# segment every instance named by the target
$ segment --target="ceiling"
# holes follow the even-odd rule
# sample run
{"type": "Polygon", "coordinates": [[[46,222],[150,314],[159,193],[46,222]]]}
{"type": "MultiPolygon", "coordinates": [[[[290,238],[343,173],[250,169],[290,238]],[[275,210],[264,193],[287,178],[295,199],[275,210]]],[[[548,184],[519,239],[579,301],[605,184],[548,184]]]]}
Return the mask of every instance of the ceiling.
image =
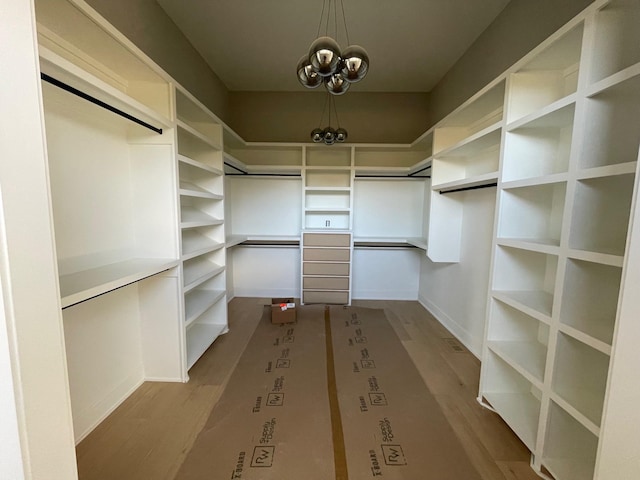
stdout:
{"type": "MultiPolygon", "coordinates": [[[[307,52],[318,31],[324,1],[327,6],[331,4],[332,20],[335,9],[335,0],[157,0],[230,91],[306,91],[296,80],[295,68],[300,57],[307,52]]],[[[351,91],[372,92],[429,92],[458,59],[504,8],[510,0],[392,0],[385,2],[377,0],[342,0],[351,43],[362,45],[370,56],[370,69],[366,78],[352,87],[351,91]]],[[[339,8],[337,39],[342,48],[347,46],[339,8]]],[[[335,27],[329,26],[329,34],[335,38],[335,27]]]]}

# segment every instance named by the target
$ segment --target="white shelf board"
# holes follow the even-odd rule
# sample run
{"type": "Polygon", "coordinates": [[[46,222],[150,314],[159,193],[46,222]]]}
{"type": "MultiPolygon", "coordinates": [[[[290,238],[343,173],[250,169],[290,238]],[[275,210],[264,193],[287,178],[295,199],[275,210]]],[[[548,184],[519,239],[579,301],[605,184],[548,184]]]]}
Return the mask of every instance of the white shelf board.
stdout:
{"type": "Polygon", "coordinates": [[[61,306],[64,308],[89,299],[143,279],[174,267],[178,264],[178,260],[135,258],[78,272],[60,276],[59,280],[61,297],[61,306]]]}
{"type": "Polygon", "coordinates": [[[218,168],[208,165],[202,163],[192,159],[182,154],[178,154],[178,160],[181,162],[206,171],[213,174],[220,176],[224,174],[222,170],[218,168]]]}
{"type": "Polygon", "coordinates": [[[636,174],[637,162],[633,162],[629,162],[586,169],[579,170],[576,177],[580,180],[628,174],[636,174]]]}
{"type": "Polygon", "coordinates": [[[569,107],[576,103],[577,94],[573,93],[546,106],[507,125],[507,130],[512,131],[521,128],[542,128],[568,126],[573,115],[573,109],[569,107]]]}
{"type": "Polygon", "coordinates": [[[490,349],[527,378],[531,383],[535,384],[537,388],[542,389],[542,384],[544,380],[544,373],[546,360],[547,350],[545,346],[537,342],[513,341],[491,341],[487,343],[490,349]]]}
{"type": "Polygon", "coordinates": [[[600,428],[593,421],[588,418],[580,411],[573,405],[562,397],[557,392],[551,391],[550,396],[551,399],[566,412],[583,426],[596,436],[599,436],[600,432],[600,428]]]}
{"type": "Polygon", "coordinates": [[[224,290],[204,290],[194,289],[185,296],[185,326],[188,328],[191,323],[196,321],[198,317],[223,298],[226,293],[224,290]]]}
{"type": "Polygon", "coordinates": [[[246,172],[247,170],[247,175],[258,175],[262,174],[279,175],[277,174],[289,175],[294,174],[299,175],[301,174],[302,166],[298,165],[247,165],[246,172]]]}
{"type": "Polygon", "coordinates": [[[225,270],[225,267],[206,261],[188,267],[184,267],[183,271],[184,273],[184,285],[183,292],[187,293],[203,283],[221,273],[225,270]]]}
{"type": "Polygon", "coordinates": [[[569,249],[568,253],[568,257],[575,259],[617,267],[623,267],[624,256],[603,253],[593,252],[575,249],[569,249]]]}
{"type": "Polygon", "coordinates": [[[539,402],[531,395],[527,393],[515,393],[483,392],[483,395],[492,406],[531,451],[535,451],[540,407],[539,402]]]}
{"type": "MultiPolygon", "coordinates": [[[[605,354],[610,356],[612,349],[611,345],[597,338],[598,335],[602,337],[608,333],[610,336],[610,332],[603,332],[602,329],[609,329],[610,327],[602,325],[602,322],[598,322],[595,320],[591,320],[585,329],[579,329],[573,326],[561,322],[559,326],[560,331],[605,354]]],[[[586,321],[584,318],[582,321],[586,321]]]]}
{"type": "Polygon", "coordinates": [[[540,239],[518,238],[498,238],[497,241],[498,245],[547,254],[558,255],[560,250],[559,241],[551,239],[540,239]]]}
{"type": "Polygon", "coordinates": [[[502,125],[501,120],[453,145],[435,154],[434,158],[439,159],[443,159],[461,157],[465,157],[483,150],[494,145],[499,145],[500,141],[500,132],[502,125]]]}
{"type": "Polygon", "coordinates": [[[349,172],[352,167],[350,166],[306,166],[302,168],[308,171],[327,172],[325,173],[336,172],[349,172]]]}
{"type": "Polygon", "coordinates": [[[176,123],[178,127],[192,136],[196,138],[205,143],[213,149],[217,151],[223,150],[222,149],[221,145],[216,142],[203,134],[189,125],[183,121],[178,119],[176,123]]]}
{"type": "Polygon", "coordinates": [[[226,238],[226,247],[229,248],[240,244],[246,241],[267,242],[300,242],[300,235],[270,235],[248,234],[239,234],[237,235],[231,235],[226,238]]]}
{"type": "Polygon", "coordinates": [[[352,210],[351,209],[347,207],[317,207],[313,208],[305,208],[305,212],[312,213],[348,213],[352,210]]]}
{"type": "Polygon", "coordinates": [[[386,244],[400,244],[405,243],[416,247],[421,249],[426,250],[427,246],[427,239],[423,238],[415,237],[359,237],[355,236],[353,240],[354,243],[378,243],[383,245],[386,244]]]}
{"type": "Polygon", "coordinates": [[[551,324],[551,313],[553,301],[553,296],[547,292],[539,291],[492,291],[493,297],[513,307],[522,312],[547,324],[551,324]]]}
{"type": "Polygon", "coordinates": [[[382,166],[364,166],[360,165],[354,167],[356,175],[390,175],[394,176],[403,177],[407,176],[411,172],[411,167],[404,167],[382,166]]]}
{"type": "Polygon", "coordinates": [[[219,336],[225,332],[228,327],[224,324],[196,323],[197,322],[190,326],[186,333],[187,345],[187,367],[189,370],[215,340],[219,336]]]}
{"type": "Polygon", "coordinates": [[[201,198],[217,200],[220,200],[224,198],[223,195],[213,193],[202,188],[192,183],[182,180],[180,182],[180,187],[179,191],[180,195],[185,196],[201,198]]]}
{"type": "Polygon", "coordinates": [[[444,193],[448,191],[460,188],[467,188],[486,185],[497,182],[498,176],[498,171],[492,171],[484,174],[449,182],[433,185],[432,190],[444,193]]]}
{"type": "Polygon", "coordinates": [[[625,81],[640,75],[640,63],[636,63],[597,82],[589,86],[587,90],[587,96],[591,97],[596,95],[625,81]]]}
{"type": "Polygon", "coordinates": [[[305,192],[344,192],[346,193],[351,191],[351,187],[304,187],[305,192]]]}
{"type": "Polygon", "coordinates": [[[506,190],[511,189],[544,185],[567,182],[569,173],[563,172],[550,175],[535,177],[504,182],[501,185],[502,189],[506,190]]]}
{"type": "Polygon", "coordinates": [[[220,225],[224,223],[223,220],[212,217],[192,207],[183,206],[181,209],[181,228],[192,228],[196,227],[220,225]]]}
{"type": "Polygon", "coordinates": [[[42,72],[79,90],[154,126],[167,128],[171,128],[171,121],[151,108],[130,97],[125,93],[103,81],[48,49],[39,45],[40,67],[42,72]]]}
{"type": "Polygon", "coordinates": [[[226,245],[217,242],[194,231],[183,232],[182,243],[182,261],[187,260],[222,248],[226,245]]]}

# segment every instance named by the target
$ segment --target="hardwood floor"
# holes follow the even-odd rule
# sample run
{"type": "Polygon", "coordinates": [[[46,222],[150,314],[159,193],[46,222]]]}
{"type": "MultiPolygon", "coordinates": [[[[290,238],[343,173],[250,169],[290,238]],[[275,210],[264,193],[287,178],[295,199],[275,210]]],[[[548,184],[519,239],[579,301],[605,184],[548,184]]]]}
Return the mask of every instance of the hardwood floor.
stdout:
{"type": "MultiPolygon", "coordinates": [[[[263,306],[269,300],[261,298],[236,298],[229,303],[230,333],[219,338],[190,371],[190,381],[186,384],[146,382],[76,448],[80,480],[172,480],[212,410],[261,316],[263,306]]],[[[529,468],[530,453],[498,416],[483,408],[476,402],[480,365],[479,361],[463,347],[418,302],[402,301],[353,301],[358,306],[385,309],[388,318],[457,435],[472,462],[484,480],[532,480],[540,478],[529,468]]]]}

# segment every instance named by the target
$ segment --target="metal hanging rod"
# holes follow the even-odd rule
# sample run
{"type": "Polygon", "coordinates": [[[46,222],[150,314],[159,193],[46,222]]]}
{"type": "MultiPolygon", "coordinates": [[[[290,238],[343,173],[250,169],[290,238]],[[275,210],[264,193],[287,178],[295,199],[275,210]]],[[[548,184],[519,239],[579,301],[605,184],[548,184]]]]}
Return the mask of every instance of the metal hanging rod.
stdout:
{"type": "Polygon", "coordinates": [[[155,132],[159,134],[163,133],[162,129],[156,127],[125,112],[96,98],[44,73],[41,73],[41,79],[59,88],[90,102],[107,110],[155,132]]]}
{"type": "Polygon", "coordinates": [[[401,175],[403,176],[395,175],[382,175],[384,174],[376,175],[357,174],[356,173],[355,178],[380,178],[403,179],[418,180],[420,179],[431,178],[431,176],[426,176],[416,177],[409,175],[401,175]]]}
{"type": "MultiPolygon", "coordinates": [[[[232,164],[225,161],[224,164],[225,165],[239,172],[243,175],[247,175],[249,173],[232,164]]],[[[238,174],[227,174],[230,175],[240,175],[238,174]]]]}
{"type": "Polygon", "coordinates": [[[492,183],[488,184],[474,186],[464,187],[456,189],[447,190],[439,191],[440,194],[446,194],[465,191],[480,189],[495,187],[497,186],[497,183],[492,183]]]}
{"type": "Polygon", "coordinates": [[[259,177],[301,177],[301,174],[294,174],[272,173],[252,173],[245,172],[241,173],[226,173],[225,176],[238,176],[259,177]]]}
{"type": "MultiPolygon", "coordinates": [[[[425,167],[409,174],[408,176],[412,177],[413,176],[417,175],[417,174],[429,169],[433,168],[431,167],[433,166],[429,165],[425,167]]],[[[431,178],[429,177],[423,177],[426,178],[431,178]]]]}

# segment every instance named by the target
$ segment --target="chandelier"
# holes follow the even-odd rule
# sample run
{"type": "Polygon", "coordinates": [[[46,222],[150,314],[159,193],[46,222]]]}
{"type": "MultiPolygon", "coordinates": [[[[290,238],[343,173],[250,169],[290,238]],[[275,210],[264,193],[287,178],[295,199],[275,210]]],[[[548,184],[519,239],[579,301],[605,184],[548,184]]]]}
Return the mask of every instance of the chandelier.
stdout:
{"type": "Polygon", "coordinates": [[[310,135],[311,139],[314,143],[323,143],[326,145],[332,145],[337,142],[340,143],[345,142],[348,136],[346,129],[340,127],[337,111],[335,104],[335,100],[328,92],[327,94],[319,124],[321,126],[328,106],[329,113],[328,115],[329,125],[324,128],[319,127],[312,130],[310,135]],[[331,115],[332,103],[336,119],[337,129],[333,129],[331,126],[331,115]]]}
{"type": "Polygon", "coordinates": [[[314,89],[324,84],[327,91],[333,95],[341,95],[347,92],[351,84],[362,80],[367,74],[369,67],[369,59],[367,53],[363,47],[350,44],[344,9],[343,0],[324,0],[316,39],[311,45],[308,53],[301,58],[297,66],[297,74],[299,82],[306,88],[314,89]],[[333,23],[333,31],[338,38],[338,2],[341,10],[342,22],[344,27],[347,46],[342,52],[337,41],[329,35],[330,23],[333,23]],[[320,36],[324,24],[324,36],[320,36]],[[330,21],[332,14],[332,6],[334,22],[330,21]]]}

